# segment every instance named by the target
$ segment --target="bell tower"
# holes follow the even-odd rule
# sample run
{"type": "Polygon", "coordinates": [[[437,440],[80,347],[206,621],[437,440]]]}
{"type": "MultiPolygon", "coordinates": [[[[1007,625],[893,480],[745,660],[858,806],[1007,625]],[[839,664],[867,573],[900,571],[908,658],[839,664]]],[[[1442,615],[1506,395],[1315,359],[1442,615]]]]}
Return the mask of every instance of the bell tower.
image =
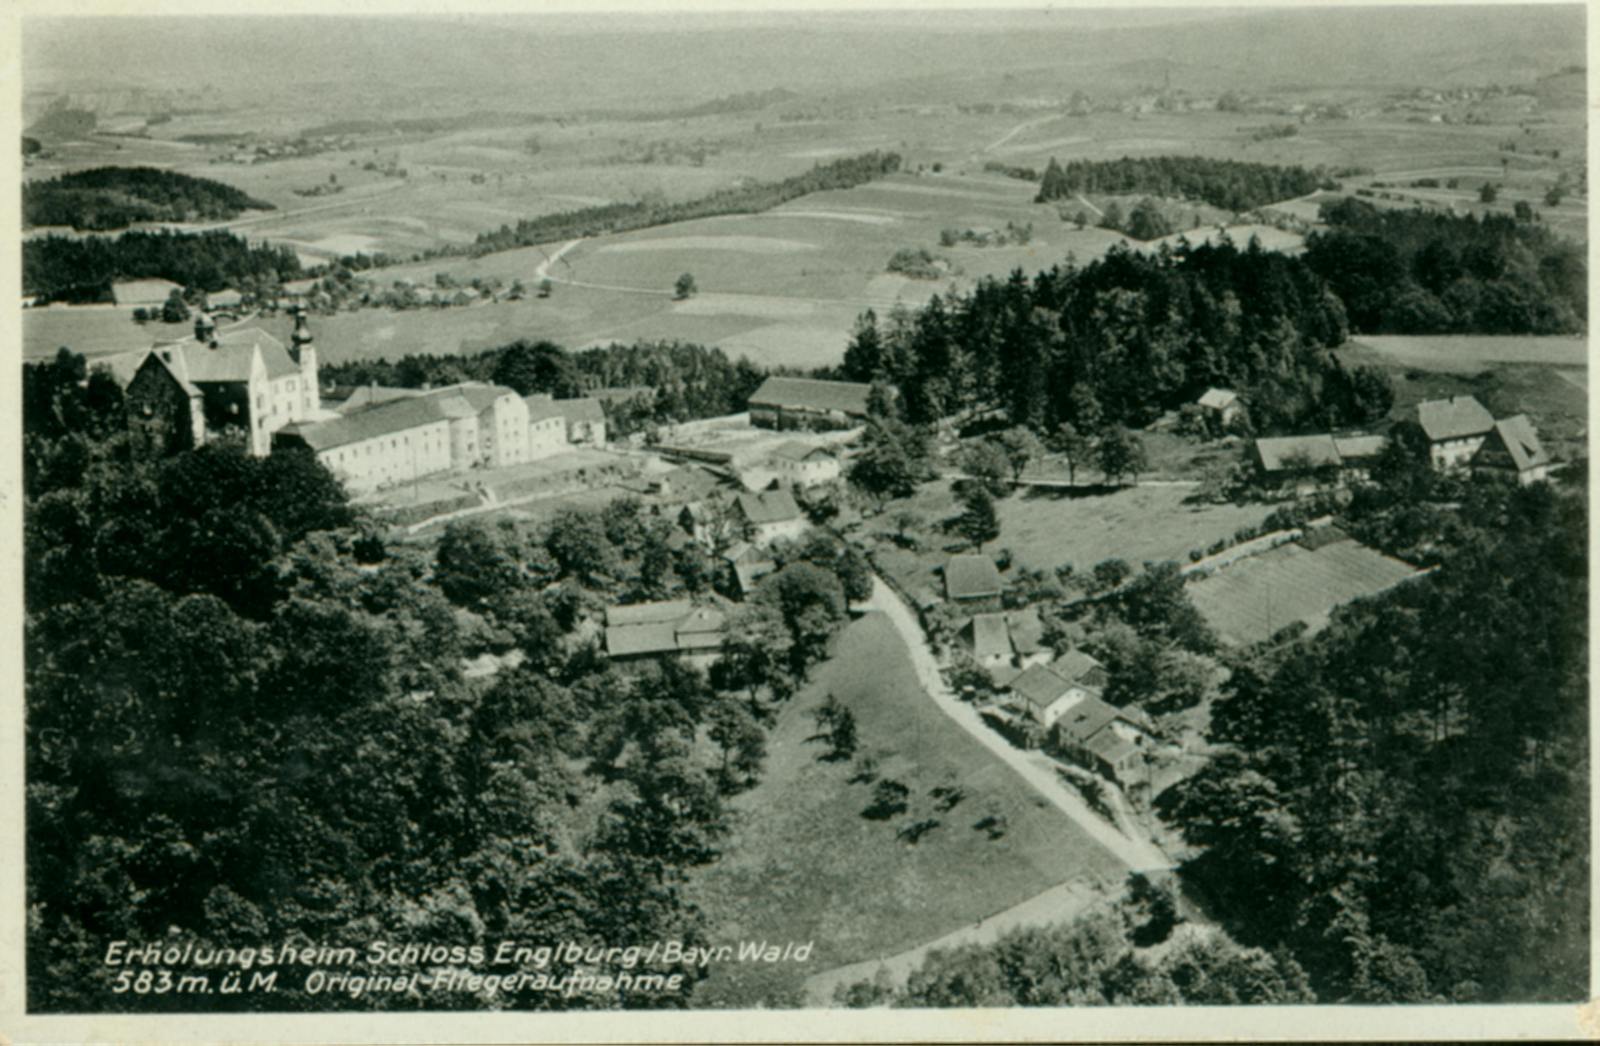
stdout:
{"type": "Polygon", "coordinates": [[[307,322],[307,310],[303,304],[297,302],[288,309],[294,320],[294,328],[291,336],[290,355],[299,367],[302,380],[302,387],[294,417],[299,420],[311,417],[320,406],[320,390],[316,349],[307,322]]]}

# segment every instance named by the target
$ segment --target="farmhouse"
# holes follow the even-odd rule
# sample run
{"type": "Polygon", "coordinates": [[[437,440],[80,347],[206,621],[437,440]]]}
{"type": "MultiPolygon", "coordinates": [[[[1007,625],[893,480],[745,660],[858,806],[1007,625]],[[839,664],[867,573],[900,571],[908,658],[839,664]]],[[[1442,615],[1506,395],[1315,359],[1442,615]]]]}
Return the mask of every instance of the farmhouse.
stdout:
{"type": "Polygon", "coordinates": [[[1003,583],[994,561],[990,557],[973,554],[964,554],[951,557],[944,569],[944,576],[947,599],[954,602],[998,601],[1003,589],[1003,583]]]}
{"type": "Polygon", "coordinates": [[[739,493],[735,499],[734,511],[744,527],[746,538],[756,546],[765,546],[780,538],[797,539],[808,529],[808,522],[789,491],[780,489],[753,493],[739,493]]]}
{"type": "Polygon", "coordinates": [[[1324,433],[1298,436],[1258,438],[1253,445],[1258,478],[1266,485],[1302,494],[1349,479],[1365,477],[1388,441],[1383,436],[1364,434],[1337,436],[1324,433]]]}
{"type": "Polygon", "coordinates": [[[988,671],[992,680],[999,686],[1009,685],[1024,669],[1049,662],[1052,652],[1042,641],[1043,625],[1035,608],[1029,608],[1024,611],[980,613],[971,618],[958,630],[957,638],[972,654],[977,663],[988,671]]]}
{"type": "Polygon", "coordinates": [[[778,429],[832,429],[852,427],[865,421],[870,388],[867,384],[784,377],[769,377],[748,400],[751,424],[778,429]]]}
{"type": "Polygon", "coordinates": [[[1417,420],[1428,441],[1430,462],[1437,471],[1468,466],[1495,425],[1492,415],[1474,396],[1459,396],[1441,400],[1425,401],[1417,405],[1417,420]]]}
{"type": "Polygon", "coordinates": [[[1546,479],[1550,460],[1529,417],[1519,414],[1496,422],[1472,461],[1474,468],[1494,474],[1504,474],[1524,485],[1546,479]]]}
{"type": "Polygon", "coordinates": [[[827,482],[839,478],[841,471],[839,458],[833,451],[825,447],[808,445],[798,441],[791,441],[781,445],[773,451],[771,461],[780,477],[798,488],[827,482]]]}
{"type": "Polygon", "coordinates": [[[697,607],[686,601],[674,600],[608,607],[606,611],[605,646],[610,660],[622,662],[636,662],[674,656],[704,668],[720,655],[725,621],[724,613],[713,607],[697,607]]]}
{"type": "Polygon", "coordinates": [[[270,451],[274,433],[289,425],[320,417],[316,353],[302,313],[298,315],[290,349],[262,330],[250,328],[219,334],[209,315],[197,315],[193,338],[157,347],[144,356],[127,388],[127,403],[134,416],[165,421],[179,446],[196,447],[228,429],[242,431],[251,454],[265,457],[270,451]]]}
{"type": "Polygon", "coordinates": [[[1197,403],[1218,428],[1226,429],[1238,422],[1244,416],[1244,405],[1237,393],[1232,390],[1211,387],[1197,399],[1197,403]]]}
{"type": "Polygon", "coordinates": [[[1153,741],[1152,735],[1134,720],[1133,716],[1101,699],[1097,694],[1091,693],[1064,711],[1055,724],[1056,745],[1070,758],[1114,780],[1126,781],[1136,776],[1143,763],[1143,754],[1153,741]]]}

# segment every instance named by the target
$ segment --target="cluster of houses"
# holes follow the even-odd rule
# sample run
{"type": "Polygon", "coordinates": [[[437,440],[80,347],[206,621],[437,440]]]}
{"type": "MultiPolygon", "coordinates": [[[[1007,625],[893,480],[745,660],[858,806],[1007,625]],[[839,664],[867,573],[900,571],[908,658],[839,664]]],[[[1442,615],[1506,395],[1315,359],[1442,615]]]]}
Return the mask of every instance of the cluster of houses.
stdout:
{"type": "MultiPolygon", "coordinates": [[[[1523,413],[1497,420],[1476,398],[1469,395],[1418,403],[1415,420],[1426,443],[1429,464],[1438,472],[1465,471],[1503,477],[1524,485],[1547,479],[1551,461],[1530,418],[1523,413]]],[[[1269,488],[1303,494],[1328,485],[1364,480],[1388,443],[1384,436],[1360,433],[1347,435],[1322,433],[1306,435],[1255,439],[1252,454],[1259,481],[1269,488]]]]}
{"type": "Polygon", "coordinates": [[[604,447],[607,421],[599,400],[591,398],[556,400],[547,395],[521,396],[509,388],[474,381],[428,390],[367,385],[333,407],[322,404],[316,352],[303,309],[297,307],[290,347],[256,327],[219,333],[209,314],[196,316],[193,338],[153,348],[136,363],[127,388],[129,406],[140,416],[165,419],[180,446],[198,446],[230,429],[243,432],[250,452],[263,457],[275,448],[294,446],[310,450],[354,495],[443,473],[478,467],[503,467],[537,460],[575,445],[604,447]]]}

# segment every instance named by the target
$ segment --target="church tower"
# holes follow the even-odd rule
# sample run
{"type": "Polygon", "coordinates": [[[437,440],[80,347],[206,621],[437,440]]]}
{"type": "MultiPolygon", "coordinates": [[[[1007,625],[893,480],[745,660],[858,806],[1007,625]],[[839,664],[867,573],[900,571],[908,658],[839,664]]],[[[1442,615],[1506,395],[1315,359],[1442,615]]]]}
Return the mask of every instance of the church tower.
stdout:
{"type": "Polygon", "coordinates": [[[297,302],[288,310],[294,318],[294,328],[291,336],[290,355],[300,368],[302,390],[298,405],[293,415],[296,420],[311,418],[320,406],[320,390],[316,349],[307,322],[307,312],[303,304],[297,302]]]}

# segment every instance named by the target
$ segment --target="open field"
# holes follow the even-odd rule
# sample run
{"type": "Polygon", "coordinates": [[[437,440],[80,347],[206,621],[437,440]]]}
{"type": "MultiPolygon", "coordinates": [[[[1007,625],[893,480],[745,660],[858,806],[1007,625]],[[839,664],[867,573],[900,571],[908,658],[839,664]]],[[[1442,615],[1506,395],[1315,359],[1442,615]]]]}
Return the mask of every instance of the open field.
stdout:
{"type": "MultiPolygon", "coordinates": [[[[1266,505],[1184,505],[1192,489],[1186,486],[1142,486],[1107,492],[1087,487],[1071,491],[1035,487],[996,501],[1001,536],[986,546],[987,551],[1010,548],[1015,565],[1051,572],[1066,563],[1083,572],[1107,558],[1122,558],[1136,567],[1145,561],[1187,561],[1189,550],[1207,547],[1245,527],[1258,525],[1272,510],[1266,505]]],[[[886,517],[907,509],[917,514],[929,532],[959,512],[947,480],[927,484],[914,498],[888,505],[886,517]]],[[[949,557],[943,549],[946,539],[930,536],[930,547],[919,556],[929,575],[949,557]]],[[[961,539],[951,536],[947,543],[959,544],[961,539]]]]}
{"type": "Polygon", "coordinates": [[[1265,640],[1292,623],[1303,622],[1314,630],[1324,626],[1334,608],[1355,599],[1374,595],[1417,575],[1415,568],[1347,538],[1312,551],[1295,541],[1237,561],[1213,573],[1191,581],[1187,590],[1192,602],[1225,645],[1245,645],[1265,640]]]}
{"type": "Polygon", "coordinates": [[[1497,364],[1536,364],[1565,368],[1584,369],[1587,364],[1587,339],[1581,336],[1428,336],[1358,335],[1350,344],[1369,349],[1397,365],[1441,372],[1472,373],[1497,364]]]}
{"type": "Polygon", "coordinates": [[[733,802],[738,823],[721,859],[691,882],[690,895],[713,919],[712,940],[816,941],[809,964],[716,964],[696,999],[708,1005],[752,1005],[777,993],[797,992],[804,978],[827,968],[899,952],[1005,909],[1072,877],[1116,875],[1119,865],[1068,818],[1036,797],[1029,785],[943,714],[918,687],[908,653],[887,617],[872,612],[847,627],[813,682],[784,707],[769,737],[767,767],[759,785],[733,802]],[[884,821],[865,817],[873,785],[849,781],[855,770],[846,762],[823,762],[824,746],[805,741],[816,729],[810,713],[831,693],[856,714],[861,751],[878,754],[881,774],[909,787],[909,811],[884,821]],[[931,816],[942,822],[913,846],[896,838],[901,826],[931,816]],[[966,797],[946,814],[934,810],[931,788],[957,784],[966,797]],[[991,815],[1005,816],[1008,831],[996,840],[973,825],[991,815]]]}

